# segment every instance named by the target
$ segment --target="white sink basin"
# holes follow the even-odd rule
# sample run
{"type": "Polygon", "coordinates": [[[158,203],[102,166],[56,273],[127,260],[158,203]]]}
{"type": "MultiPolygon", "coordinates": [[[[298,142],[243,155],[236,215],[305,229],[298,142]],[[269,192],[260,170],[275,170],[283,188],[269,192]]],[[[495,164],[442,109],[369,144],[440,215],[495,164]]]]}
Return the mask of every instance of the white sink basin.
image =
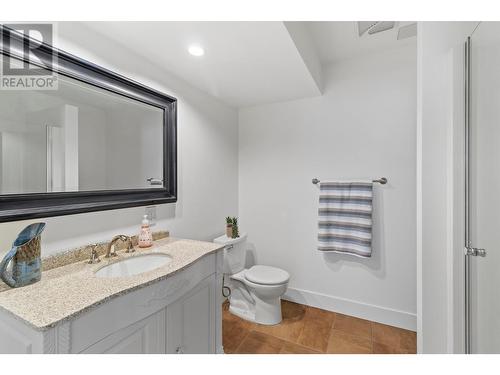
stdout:
{"type": "Polygon", "coordinates": [[[172,261],[172,259],[169,255],[163,254],[148,254],[144,255],[141,255],[128,258],[106,266],[96,271],[95,275],[102,278],[131,276],[146,272],[160,267],[172,261]]]}

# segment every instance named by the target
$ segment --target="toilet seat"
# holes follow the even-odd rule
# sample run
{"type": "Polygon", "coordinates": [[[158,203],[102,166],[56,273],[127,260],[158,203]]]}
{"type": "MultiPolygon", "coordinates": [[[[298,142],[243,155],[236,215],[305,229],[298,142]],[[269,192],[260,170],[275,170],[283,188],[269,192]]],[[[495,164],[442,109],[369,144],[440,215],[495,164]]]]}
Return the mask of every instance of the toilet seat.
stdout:
{"type": "Polygon", "coordinates": [[[277,285],[284,284],[288,282],[290,277],[289,273],[279,268],[268,266],[260,265],[256,265],[245,271],[244,276],[246,280],[253,283],[263,285],[277,285]]]}

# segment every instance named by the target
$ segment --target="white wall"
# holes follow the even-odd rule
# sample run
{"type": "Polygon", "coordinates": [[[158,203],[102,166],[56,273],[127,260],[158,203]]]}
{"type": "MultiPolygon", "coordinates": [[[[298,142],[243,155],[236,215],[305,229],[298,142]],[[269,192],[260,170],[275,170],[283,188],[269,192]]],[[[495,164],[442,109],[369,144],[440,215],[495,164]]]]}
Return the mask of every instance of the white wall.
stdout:
{"type": "Polygon", "coordinates": [[[163,169],[162,156],[163,152],[162,147],[163,140],[162,135],[162,125],[163,111],[158,110],[152,111],[137,111],[134,107],[132,110],[110,111],[106,118],[106,154],[107,162],[105,167],[108,188],[119,189],[124,187],[133,188],[146,188],[151,186],[146,180],[150,178],[162,179],[163,169]]]}
{"type": "Polygon", "coordinates": [[[109,145],[107,138],[106,112],[102,109],[85,106],[79,106],[79,132],[78,136],[80,152],[79,155],[79,188],[82,190],[95,190],[106,189],[107,183],[107,151],[106,146],[109,145]],[[87,152],[84,150],[89,150],[89,146],[92,146],[92,152],[87,152]]]}
{"type": "Polygon", "coordinates": [[[412,46],[343,62],[325,68],[323,73],[325,80],[324,96],[239,110],[239,212],[242,231],[248,232],[256,262],[281,267],[292,274],[287,298],[312,305],[411,329],[416,327],[415,169],[416,159],[415,143],[416,104],[416,47],[412,46]],[[315,177],[322,179],[377,178],[384,176],[390,181],[386,186],[375,186],[373,255],[370,260],[335,254],[323,254],[316,250],[318,189],[310,180],[315,177]]]}
{"type": "Polygon", "coordinates": [[[500,254],[498,250],[500,243],[500,233],[497,226],[500,220],[498,192],[500,188],[500,175],[498,165],[500,158],[500,129],[498,125],[500,117],[500,90],[500,73],[498,66],[500,59],[500,22],[483,22],[475,31],[471,39],[471,117],[470,162],[471,181],[470,185],[471,195],[471,229],[470,238],[472,246],[487,249],[487,258],[471,257],[472,321],[472,338],[471,349],[472,353],[500,353],[500,321],[497,316],[500,309],[500,301],[498,297],[500,254]]]}
{"type": "Polygon", "coordinates": [[[457,220],[463,220],[463,213],[458,212],[460,205],[455,184],[459,171],[454,169],[463,157],[463,152],[456,140],[456,132],[460,130],[460,111],[458,107],[460,100],[456,100],[457,92],[463,92],[463,86],[457,85],[456,77],[463,73],[463,59],[457,60],[457,48],[461,48],[467,37],[476,26],[477,22],[419,22],[418,35],[417,136],[417,251],[418,351],[422,353],[442,353],[459,351],[460,343],[460,332],[457,333],[457,311],[464,311],[458,300],[460,296],[455,294],[455,286],[463,290],[459,279],[461,270],[456,258],[461,256],[461,247],[457,245],[457,238],[454,232],[457,220]]]}
{"type": "MultiPolygon", "coordinates": [[[[64,23],[59,25],[59,47],[175,97],[178,98],[178,203],[159,206],[157,214],[158,220],[155,230],[160,229],[170,230],[173,236],[210,240],[223,232],[226,215],[237,215],[237,120],[237,111],[165,73],[163,69],[147,62],[133,53],[78,25],[64,23]]],[[[42,255],[96,241],[107,240],[117,233],[132,234],[137,233],[145,208],[134,208],[41,219],[48,224],[43,236],[42,255]]],[[[29,221],[0,223],[0,251],[6,251],[18,233],[29,221]]]]}
{"type": "Polygon", "coordinates": [[[20,132],[2,132],[1,140],[2,144],[2,161],[1,159],[2,167],[2,193],[10,193],[24,189],[24,173],[20,173],[19,168],[23,168],[25,164],[25,151],[24,147],[26,138],[24,134],[20,132]]]}
{"type": "Polygon", "coordinates": [[[79,165],[79,144],[78,140],[79,132],[78,130],[79,126],[78,107],[71,105],[65,105],[63,110],[64,122],[64,152],[65,184],[65,191],[79,191],[79,171],[78,173],[79,165]]]}

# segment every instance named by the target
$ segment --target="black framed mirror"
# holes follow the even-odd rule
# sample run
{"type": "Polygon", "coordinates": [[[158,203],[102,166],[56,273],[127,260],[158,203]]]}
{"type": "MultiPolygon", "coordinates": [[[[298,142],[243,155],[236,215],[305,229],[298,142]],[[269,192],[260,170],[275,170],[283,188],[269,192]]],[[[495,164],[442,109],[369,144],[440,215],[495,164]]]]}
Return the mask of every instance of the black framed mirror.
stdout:
{"type": "Polygon", "coordinates": [[[177,188],[176,99],[82,59],[31,38],[2,24],[0,54],[3,66],[0,91],[0,222],[174,202],[177,200],[177,188]]]}

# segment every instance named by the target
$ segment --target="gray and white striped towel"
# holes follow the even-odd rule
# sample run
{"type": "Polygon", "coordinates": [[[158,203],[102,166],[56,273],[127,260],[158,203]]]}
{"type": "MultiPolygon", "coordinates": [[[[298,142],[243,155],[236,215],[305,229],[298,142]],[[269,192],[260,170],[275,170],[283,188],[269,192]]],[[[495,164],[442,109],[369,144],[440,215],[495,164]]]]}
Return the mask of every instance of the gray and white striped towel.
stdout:
{"type": "Polygon", "coordinates": [[[318,234],[318,250],[349,254],[361,257],[370,257],[372,250],[371,246],[372,234],[372,211],[373,183],[369,181],[351,181],[349,182],[320,182],[318,234]]]}

